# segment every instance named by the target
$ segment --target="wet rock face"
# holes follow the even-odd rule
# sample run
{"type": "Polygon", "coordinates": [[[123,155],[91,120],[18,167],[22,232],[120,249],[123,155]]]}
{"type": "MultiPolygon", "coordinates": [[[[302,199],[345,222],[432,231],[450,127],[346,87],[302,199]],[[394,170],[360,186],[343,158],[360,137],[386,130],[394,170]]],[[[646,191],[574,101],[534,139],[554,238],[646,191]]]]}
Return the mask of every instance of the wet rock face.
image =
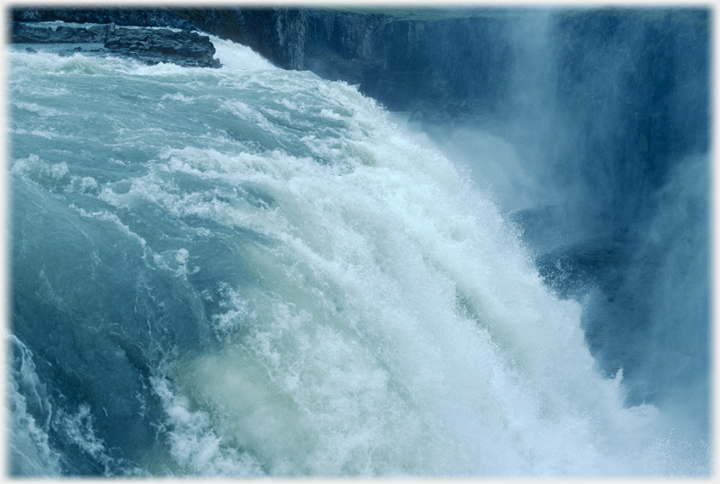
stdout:
{"type": "Polygon", "coordinates": [[[110,26],[104,25],[100,25],[85,27],[56,26],[56,28],[40,26],[31,23],[20,22],[13,24],[12,41],[14,43],[103,43],[107,38],[110,26]]]}
{"type": "Polygon", "coordinates": [[[60,44],[83,44],[98,43],[103,44],[108,53],[127,56],[152,65],[162,62],[168,62],[187,67],[220,67],[220,61],[214,58],[215,49],[209,38],[194,32],[182,31],[178,32],[167,29],[147,28],[117,28],[114,23],[84,27],[70,26],[46,26],[25,22],[16,22],[13,27],[12,42],[17,43],[60,44]]]}
{"type": "Polygon", "coordinates": [[[176,32],[166,29],[145,29],[117,28],[110,32],[104,46],[113,53],[125,55],[152,64],[163,62],[170,62],[187,67],[220,67],[220,61],[213,58],[216,50],[207,36],[202,36],[195,32],[176,32]]]}

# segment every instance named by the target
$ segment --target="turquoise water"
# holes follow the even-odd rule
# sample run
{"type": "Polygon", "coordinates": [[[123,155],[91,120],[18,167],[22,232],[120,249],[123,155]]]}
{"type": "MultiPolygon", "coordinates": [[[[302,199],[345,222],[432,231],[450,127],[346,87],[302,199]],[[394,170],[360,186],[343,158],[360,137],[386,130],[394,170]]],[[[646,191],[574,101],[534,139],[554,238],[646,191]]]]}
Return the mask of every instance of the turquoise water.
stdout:
{"type": "Polygon", "coordinates": [[[624,406],[622,374],[603,379],[585,343],[579,302],[556,299],[542,282],[514,227],[505,221],[487,193],[480,191],[454,163],[394,123],[390,114],[347,84],[324,81],[311,73],[279,70],[245,47],[214,39],[222,69],[183,68],[171,65],[144,66],[124,59],[13,50],[9,55],[12,323],[9,343],[10,471],[13,475],[200,476],[606,476],[701,475],[708,472],[705,449],[676,436],[673,420],[653,405],[624,406]]]}

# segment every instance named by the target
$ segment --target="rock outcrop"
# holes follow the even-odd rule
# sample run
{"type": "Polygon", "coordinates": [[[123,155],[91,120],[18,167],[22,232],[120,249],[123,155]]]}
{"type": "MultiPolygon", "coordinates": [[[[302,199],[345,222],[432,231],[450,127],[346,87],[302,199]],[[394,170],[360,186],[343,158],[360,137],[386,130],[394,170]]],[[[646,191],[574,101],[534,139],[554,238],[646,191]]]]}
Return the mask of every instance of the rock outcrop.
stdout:
{"type": "MultiPolygon", "coordinates": [[[[75,25],[47,25],[25,22],[15,22],[11,39],[15,43],[52,44],[74,44],[75,49],[83,49],[78,44],[102,44],[107,53],[130,57],[151,65],[166,62],[172,63],[187,67],[220,67],[220,61],[214,58],[215,49],[209,37],[201,35],[194,31],[174,31],[169,29],[137,27],[133,28],[117,27],[114,23],[79,27],[75,25]]],[[[101,52],[99,48],[94,52],[101,52]]]]}
{"type": "Polygon", "coordinates": [[[113,53],[128,56],[152,64],[163,62],[169,62],[188,67],[220,67],[220,60],[214,59],[215,49],[207,36],[202,36],[195,32],[176,32],[166,29],[120,28],[110,30],[104,46],[113,53]]]}

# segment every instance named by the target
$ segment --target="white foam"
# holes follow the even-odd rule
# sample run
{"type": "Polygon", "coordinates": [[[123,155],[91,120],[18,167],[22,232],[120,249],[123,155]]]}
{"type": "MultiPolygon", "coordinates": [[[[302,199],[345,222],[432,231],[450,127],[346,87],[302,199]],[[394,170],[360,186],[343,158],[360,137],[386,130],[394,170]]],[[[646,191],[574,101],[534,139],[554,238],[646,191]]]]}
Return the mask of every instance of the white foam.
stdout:
{"type": "MultiPolygon", "coordinates": [[[[412,474],[429,475],[619,475],[663,472],[643,465],[642,458],[658,436],[657,410],[649,406],[624,409],[619,379],[605,380],[597,373],[580,328],[580,305],[557,299],[545,288],[517,239],[491,202],[482,198],[445,157],[414,144],[362,99],[343,117],[337,112],[319,114],[344,121],[343,138],[316,136],[305,139],[312,149],[349,166],[349,171],[283,153],[229,156],[210,150],[174,151],[168,161],[183,159],[183,172],[237,184],[253,181],[274,197],[280,207],[269,214],[241,204],[219,207],[213,198],[192,196],[192,205],[175,195],[152,196],[171,211],[203,217],[225,224],[244,224],[251,220],[281,246],[253,259],[270,294],[244,300],[242,312],[229,311],[216,319],[226,334],[238,329],[228,348],[179,363],[174,378],[216,417],[215,435],[261,454],[271,475],[412,474]],[[213,166],[211,171],[193,169],[189,166],[213,166]],[[241,325],[232,318],[246,318],[241,325]]],[[[335,92],[354,95],[343,86],[329,86],[335,92]]],[[[157,184],[143,196],[163,191],[157,184]]]]}
{"type": "Polygon", "coordinates": [[[52,411],[52,407],[44,394],[44,388],[37,374],[30,350],[16,336],[12,335],[9,338],[13,350],[20,363],[16,371],[8,371],[8,395],[11,412],[9,421],[12,431],[8,441],[9,451],[13,473],[24,475],[56,477],[61,475],[60,454],[50,447],[48,434],[49,426],[49,418],[52,411]],[[44,422],[38,422],[28,410],[28,401],[30,397],[34,406],[41,409],[47,418],[44,422]]]}
{"type": "Polygon", "coordinates": [[[255,52],[249,47],[227,40],[221,39],[215,36],[210,36],[211,41],[216,50],[216,56],[220,61],[224,70],[239,71],[272,70],[277,69],[271,63],[255,52]]]}

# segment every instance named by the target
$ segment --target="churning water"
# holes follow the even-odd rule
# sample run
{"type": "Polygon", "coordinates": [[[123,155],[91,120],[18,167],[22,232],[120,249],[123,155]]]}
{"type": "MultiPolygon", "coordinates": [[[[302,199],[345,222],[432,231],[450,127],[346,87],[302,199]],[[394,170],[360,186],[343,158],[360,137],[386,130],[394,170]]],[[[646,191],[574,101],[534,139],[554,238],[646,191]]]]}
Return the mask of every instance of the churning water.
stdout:
{"type": "Polygon", "coordinates": [[[325,81],[310,73],[279,70],[245,47],[214,39],[223,68],[212,69],[141,65],[125,59],[14,50],[9,55],[12,325],[9,346],[9,469],[13,475],[390,476],[619,475],[706,475],[707,449],[674,436],[673,423],[654,405],[625,406],[621,374],[603,379],[583,338],[580,303],[556,298],[542,282],[515,229],[503,219],[490,199],[442,155],[415,142],[373,101],[346,84],[325,81]]]}

